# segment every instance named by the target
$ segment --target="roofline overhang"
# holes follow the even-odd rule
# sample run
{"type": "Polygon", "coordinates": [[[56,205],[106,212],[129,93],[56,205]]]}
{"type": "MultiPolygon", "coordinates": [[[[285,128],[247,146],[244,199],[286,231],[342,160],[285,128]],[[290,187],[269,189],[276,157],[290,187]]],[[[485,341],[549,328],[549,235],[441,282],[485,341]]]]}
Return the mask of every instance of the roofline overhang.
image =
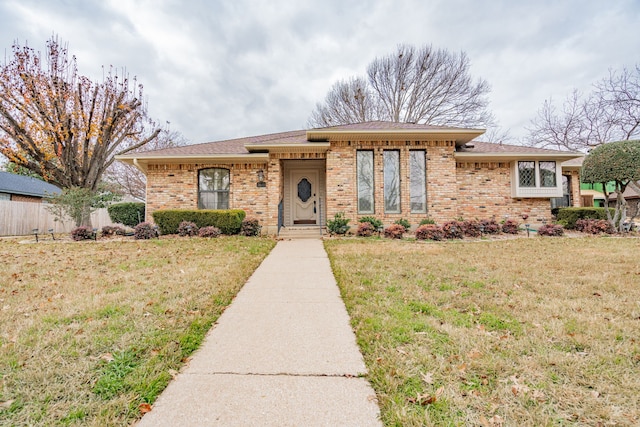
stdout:
{"type": "Polygon", "coordinates": [[[455,152],[454,156],[456,160],[465,161],[471,161],[475,160],[486,161],[504,161],[527,160],[535,160],[544,159],[561,161],[565,161],[584,156],[583,154],[569,153],[499,153],[479,153],[459,152],[455,152]]]}
{"type": "Polygon", "coordinates": [[[312,142],[315,141],[342,141],[346,140],[377,141],[381,140],[390,141],[405,141],[409,140],[430,141],[442,140],[455,141],[457,145],[464,144],[485,133],[485,129],[442,128],[444,129],[396,129],[382,130],[378,129],[350,130],[328,129],[316,129],[307,131],[307,140],[312,142]]]}
{"type": "Polygon", "coordinates": [[[269,153],[249,153],[245,154],[221,154],[199,155],[160,156],[145,156],[125,155],[115,156],[116,160],[135,166],[145,174],[147,170],[147,165],[152,164],[177,164],[181,163],[185,164],[204,163],[266,163],[269,159],[269,153]]]}
{"type": "Polygon", "coordinates": [[[326,153],[330,148],[330,143],[326,142],[312,142],[314,143],[302,144],[298,143],[278,144],[245,144],[245,148],[250,152],[260,151],[277,152],[313,153],[326,153]]]}

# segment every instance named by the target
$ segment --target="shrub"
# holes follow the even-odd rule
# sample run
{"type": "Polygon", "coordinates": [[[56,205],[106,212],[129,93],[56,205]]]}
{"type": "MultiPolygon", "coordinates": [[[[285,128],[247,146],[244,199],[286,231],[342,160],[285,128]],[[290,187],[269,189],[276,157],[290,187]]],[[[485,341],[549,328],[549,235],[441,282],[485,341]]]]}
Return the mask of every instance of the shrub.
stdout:
{"type": "MultiPolygon", "coordinates": [[[[592,207],[570,207],[558,209],[557,217],[557,221],[564,224],[567,229],[574,229],[576,226],[576,222],[580,219],[587,219],[606,220],[607,218],[606,208],[592,207]]],[[[616,210],[609,207],[612,216],[612,218],[616,210]]]]}
{"type": "Polygon", "coordinates": [[[368,223],[375,229],[373,230],[377,232],[383,229],[383,222],[380,220],[374,217],[370,216],[366,216],[359,219],[359,223],[368,223]]]}
{"type": "Polygon", "coordinates": [[[502,223],[502,227],[501,228],[503,233],[510,234],[518,234],[519,230],[519,225],[517,221],[512,219],[507,219],[502,223]]]}
{"type": "Polygon", "coordinates": [[[419,225],[432,225],[436,224],[435,220],[434,220],[430,218],[425,218],[420,221],[419,225]]]}
{"type": "Polygon", "coordinates": [[[479,221],[473,220],[469,220],[462,222],[463,232],[465,236],[472,237],[480,237],[482,234],[482,225],[479,221]]]}
{"type": "Polygon", "coordinates": [[[405,229],[405,232],[409,230],[411,227],[411,225],[409,221],[403,218],[402,218],[395,221],[394,224],[402,225],[405,229]]]}
{"type": "Polygon", "coordinates": [[[125,203],[120,203],[111,205],[107,207],[108,214],[112,222],[122,224],[130,227],[134,227],[141,222],[144,221],[145,215],[145,203],[139,202],[129,202],[125,203]]]}
{"type": "Polygon", "coordinates": [[[446,239],[462,239],[464,235],[464,223],[460,221],[455,220],[444,223],[442,227],[442,230],[446,239]]]}
{"type": "Polygon", "coordinates": [[[206,226],[199,229],[198,234],[199,237],[208,238],[217,238],[221,233],[220,229],[216,227],[212,226],[206,226]]]}
{"type": "Polygon", "coordinates": [[[110,237],[116,235],[121,235],[119,236],[125,235],[126,232],[124,228],[117,226],[103,226],[101,230],[101,235],[105,237],[110,237]]]}
{"type": "Polygon", "coordinates": [[[79,226],[71,231],[71,236],[74,241],[91,240],[96,240],[96,234],[93,229],[87,226],[79,226]]]}
{"type": "Polygon", "coordinates": [[[151,224],[147,222],[143,222],[135,226],[134,231],[134,239],[150,239],[158,237],[158,232],[156,228],[151,224]]]}
{"type": "Polygon", "coordinates": [[[590,234],[599,234],[604,233],[609,234],[613,234],[615,231],[607,220],[584,219],[580,219],[576,221],[575,228],[578,231],[590,234]]]}
{"type": "Polygon", "coordinates": [[[327,228],[330,234],[337,234],[341,235],[346,234],[350,227],[348,224],[350,221],[350,219],[344,217],[344,212],[339,212],[335,214],[335,215],[333,220],[327,220],[327,228]]]}
{"type": "Polygon", "coordinates": [[[544,225],[538,229],[538,235],[543,236],[562,236],[564,233],[564,229],[561,225],[555,224],[546,224],[544,225]]]}
{"type": "Polygon", "coordinates": [[[188,221],[182,221],[179,225],[177,231],[179,236],[189,236],[189,237],[198,235],[199,228],[194,222],[188,221]]]}
{"type": "Polygon", "coordinates": [[[374,226],[369,222],[360,222],[357,229],[356,234],[357,236],[364,237],[369,237],[378,231],[374,228],[374,226]]]}
{"type": "Polygon", "coordinates": [[[259,220],[256,218],[247,218],[242,221],[241,225],[240,234],[244,236],[259,236],[262,226],[259,224],[259,220]]]}
{"type": "Polygon", "coordinates": [[[384,236],[387,238],[397,239],[401,239],[406,231],[406,229],[403,225],[397,224],[392,224],[384,230],[384,236]]]}
{"type": "Polygon", "coordinates": [[[439,241],[444,238],[444,233],[440,227],[434,224],[425,224],[421,225],[416,229],[415,234],[416,239],[421,240],[430,240],[439,241]]]}
{"type": "Polygon", "coordinates": [[[495,220],[491,219],[492,220],[488,220],[484,219],[486,220],[481,220],[480,223],[481,224],[483,228],[483,232],[486,234],[496,234],[500,233],[500,224],[498,224],[495,220]]]}
{"type": "Polygon", "coordinates": [[[183,221],[189,221],[195,223],[199,228],[207,226],[214,226],[220,229],[222,234],[236,234],[240,231],[242,223],[246,214],[243,210],[232,210],[160,210],[154,211],[152,215],[162,234],[176,234],[179,224],[183,221]]]}

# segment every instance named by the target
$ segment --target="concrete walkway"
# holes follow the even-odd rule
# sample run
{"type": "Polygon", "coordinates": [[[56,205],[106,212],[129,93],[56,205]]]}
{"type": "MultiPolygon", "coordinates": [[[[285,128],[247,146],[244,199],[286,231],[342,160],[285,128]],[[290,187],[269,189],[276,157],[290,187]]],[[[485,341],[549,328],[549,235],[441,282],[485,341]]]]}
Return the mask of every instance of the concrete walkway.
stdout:
{"type": "Polygon", "coordinates": [[[358,378],[366,369],[353,333],[321,240],[302,240],[280,241],[247,282],[232,304],[222,315],[188,365],[158,398],[151,411],[142,418],[138,427],[160,426],[381,426],[374,390],[364,378],[358,378]]]}

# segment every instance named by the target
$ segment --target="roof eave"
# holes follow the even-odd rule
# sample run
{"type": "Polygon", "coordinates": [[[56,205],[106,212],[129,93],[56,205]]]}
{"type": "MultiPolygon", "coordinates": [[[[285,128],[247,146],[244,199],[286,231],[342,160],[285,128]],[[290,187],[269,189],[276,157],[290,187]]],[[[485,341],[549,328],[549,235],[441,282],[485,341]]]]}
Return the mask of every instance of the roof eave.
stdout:
{"type": "Polygon", "coordinates": [[[330,143],[326,142],[314,142],[310,143],[302,143],[266,144],[245,144],[245,148],[250,152],[261,152],[263,151],[274,152],[319,153],[327,152],[330,148],[330,143]]]}
{"type": "Polygon", "coordinates": [[[454,141],[458,144],[464,144],[485,133],[485,129],[457,129],[391,129],[387,130],[371,129],[349,130],[316,129],[307,131],[307,139],[310,141],[328,141],[359,140],[368,141],[372,140],[399,141],[413,140],[426,141],[445,140],[454,141]]]}
{"type": "Polygon", "coordinates": [[[152,164],[177,164],[181,163],[185,164],[202,163],[253,163],[257,162],[261,163],[269,161],[269,157],[268,153],[248,153],[246,154],[224,154],[192,155],[170,156],[145,156],[125,155],[115,156],[116,160],[135,166],[143,172],[147,172],[147,165],[152,164]]]}
{"type": "Polygon", "coordinates": [[[469,160],[473,160],[492,161],[490,160],[501,161],[528,160],[548,159],[551,160],[564,161],[574,159],[582,156],[582,154],[568,153],[513,153],[515,152],[507,153],[479,153],[459,152],[455,152],[454,156],[456,159],[468,161],[469,160]]]}

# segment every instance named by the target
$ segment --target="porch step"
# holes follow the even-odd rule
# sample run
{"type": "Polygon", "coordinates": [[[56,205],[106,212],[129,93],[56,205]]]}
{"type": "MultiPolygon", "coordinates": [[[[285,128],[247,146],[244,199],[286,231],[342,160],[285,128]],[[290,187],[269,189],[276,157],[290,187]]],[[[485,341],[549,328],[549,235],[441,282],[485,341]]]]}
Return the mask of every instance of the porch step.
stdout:
{"type": "Polygon", "coordinates": [[[278,238],[283,239],[320,239],[326,231],[325,227],[320,228],[317,226],[301,226],[298,225],[294,226],[281,227],[278,238]]]}

